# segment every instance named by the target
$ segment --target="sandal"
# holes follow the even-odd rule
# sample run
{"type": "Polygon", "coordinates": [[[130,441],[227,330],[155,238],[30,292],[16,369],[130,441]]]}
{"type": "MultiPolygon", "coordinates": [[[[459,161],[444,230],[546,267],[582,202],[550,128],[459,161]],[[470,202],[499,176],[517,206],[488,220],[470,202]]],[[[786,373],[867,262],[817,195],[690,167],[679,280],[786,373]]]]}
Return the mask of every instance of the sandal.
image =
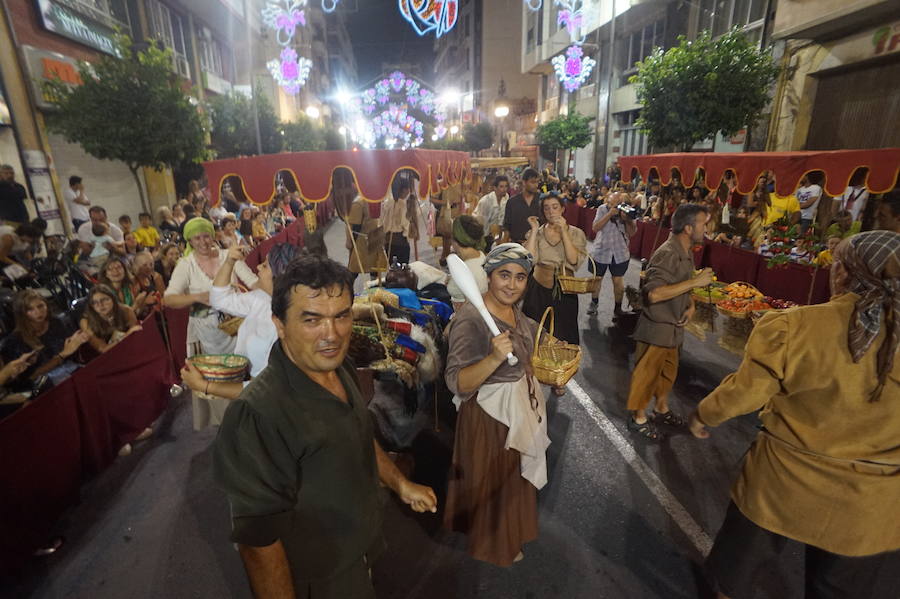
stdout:
{"type": "Polygon", "coordinates": [[[567,391],[565,386],[559,387],[555,386],[551,388],[553,393],[555,397],[561,397],[565,395],[567,391]]]}
{"type": "Polygon", "coordinates": [[[637,433],[651,440],[657,441],[662,439],[662,435],[649,418],[645,423],[637,423],[632,416],[628,420],[628,429],[637,433]]]}
{"type": "Polygon", "coordinates": [[[661,413],[654,410],[653,414],[654,416],[654,420],[666,425],[679,428],[685,427],[687,423],[684,418],[671,411],[661,413]]]}

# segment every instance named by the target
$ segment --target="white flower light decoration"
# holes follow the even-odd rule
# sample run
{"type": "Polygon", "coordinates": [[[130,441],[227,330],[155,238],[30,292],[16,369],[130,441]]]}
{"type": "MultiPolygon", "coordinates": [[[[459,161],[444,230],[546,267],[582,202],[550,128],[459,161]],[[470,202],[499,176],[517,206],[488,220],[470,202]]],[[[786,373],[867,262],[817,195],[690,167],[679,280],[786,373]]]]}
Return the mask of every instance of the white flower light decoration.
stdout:
{"type": "Polygon", "coordinates": [[[559,80],[563,85],[567,92],[572,92],[578,89],[589,78],[592,71],[596,65],[596,61],[589,57],[583,56],[583,49],[578,45],[572,45],[566,51],[565,56],[561,55],[556,56],[550,59],[559,80]]]}
{"type": "Polygon", "coordinates": [[[281,53],[280,59],[273,59],[267,63],[267,67],[275,80],[288,94],[296,95],[305,83],[309,75],[313,63],[310,59],[303,57],[298,57],[296,51],[291,48],[284,48],[281,53]]]}

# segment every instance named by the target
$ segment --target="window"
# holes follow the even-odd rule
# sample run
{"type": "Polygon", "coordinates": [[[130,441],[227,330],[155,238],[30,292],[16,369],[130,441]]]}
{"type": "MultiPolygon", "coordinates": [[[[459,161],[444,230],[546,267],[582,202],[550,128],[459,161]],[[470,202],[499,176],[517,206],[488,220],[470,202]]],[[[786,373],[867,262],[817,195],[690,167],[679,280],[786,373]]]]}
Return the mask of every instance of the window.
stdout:
{"type": "Polygon", "coordinates": [[[198,36],[198,51],[202,70],[224,78],[225,76],[223,65],[221,50],[219,43],[210,37],[207,32],[206,36],[198,36]]]}
{"type": "Polygon", "coordinates": [[[646,154],[648,150],[646,136],[642,131],[637,128],[636,123],[639,116],[639,110],[626,111],[628,112],[617,113],[615,117],[620,129],[616,133],[620,149],[619,154],[625,156],[646,154]]]}
{"type": "Polygon", "coordinates": [[[754,41],[760,41],[765,13],[766,0],[700,0],[699,30],[709,30],[714,38],[722,35],[735,27],[739,27],[754,41]]]}
{"type": "Polygon", "coordinates": [[[172,11],[165,5],[156,0],[148,0],[147,6],[149,14],[153,36],[173,51],[173,69],[181,75],[189,79],[191,78],[189,64],[186,55],[184,32],[181,17],[172,11]]]}
{"type": "Polygon", "coordinates": [[[622,80],[621,85],[626,85],[630,76],[636,72],[634,64],[650,55],[656,47],[664,46],[665,24],[664,20],[659,20],[633,32],[622,40],[621,57],[620,67],[622,71],[622,80]]]}
{"type": "Polygon", "coordinates": [[[537,18],[535,12],[529,10],[527,18],[526,50],[526,53],[530,53],[534,51],[536,42],[536,38],[537,18]]]}
{"type": "Polygon", "coordinates": [[[76,11],[107,25],[115,27],[115,26],[124,27],[127,33],[130,28],[127,8],[124,0],[64,0],[63,3],[68,5],[76,11]]]}

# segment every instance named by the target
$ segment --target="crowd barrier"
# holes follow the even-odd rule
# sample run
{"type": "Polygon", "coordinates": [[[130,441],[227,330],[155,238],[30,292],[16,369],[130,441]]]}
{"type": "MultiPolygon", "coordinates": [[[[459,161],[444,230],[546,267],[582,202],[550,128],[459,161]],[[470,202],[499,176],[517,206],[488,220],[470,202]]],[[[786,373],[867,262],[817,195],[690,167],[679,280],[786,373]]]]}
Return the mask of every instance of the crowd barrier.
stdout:
{"type": "Polygon", "coordinates": [[[176,367],[183,363],[186,347],[187,310],[168,310],[162,315],[154,313],[142,323],[143,329],[129,336],[108,352],[97,357],[66,380],[0,422],[0,558],[0,569],[9,574],[21,567],[36,548],[46,544],[53,534],[57,520],[64,510],[78,500],[80,485],[112,463],[121,447],[131,441],[160,416],[167,406],[170,386],[179,379],[176,367]],[[169,338],[174,358],[165,347],[165,333],[169,338]]]}

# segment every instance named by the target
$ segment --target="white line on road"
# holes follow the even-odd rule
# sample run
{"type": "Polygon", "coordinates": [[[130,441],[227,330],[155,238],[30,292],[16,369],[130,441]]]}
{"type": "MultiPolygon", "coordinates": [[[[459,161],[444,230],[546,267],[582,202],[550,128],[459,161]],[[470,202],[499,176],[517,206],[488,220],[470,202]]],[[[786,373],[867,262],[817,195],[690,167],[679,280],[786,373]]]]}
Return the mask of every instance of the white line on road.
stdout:
{"type": "Polygon", "coordinates": [[[653,470],[637,453],[602,410],[594,402],[577,382],[573,378],[567,385],[578,401],[652,493],[670,516],[704,557],[708,554],[712,546],[712,540],[662,482],[653,470]]]}

